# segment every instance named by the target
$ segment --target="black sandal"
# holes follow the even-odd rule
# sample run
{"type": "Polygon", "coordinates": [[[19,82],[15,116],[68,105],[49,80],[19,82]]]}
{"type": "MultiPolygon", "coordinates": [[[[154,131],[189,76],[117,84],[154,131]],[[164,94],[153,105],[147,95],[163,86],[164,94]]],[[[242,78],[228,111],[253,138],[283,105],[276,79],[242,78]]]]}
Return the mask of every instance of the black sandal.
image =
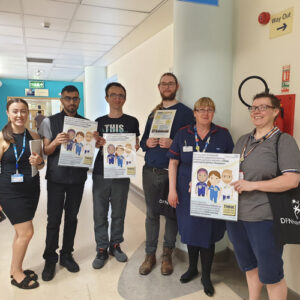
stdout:
{"type": "Polygon", "coordinates": [[[36,281],[32,280],[32,278],[28,276],[27,276],[19,283],[14,279],[11,280],[11,284],[21,289],[34,289],[38,287],[39,287],[39,283],[36,281]],[[34,282],[33,284],[29,284],[32,282],[34,282]]]}
{"type": "MultiPolygon", "coordinates": [[[[27,276],[29,276],[32,280],[36,281],[38,280],[38,276],[33,270],[27,269],[28,270],[24,270],[23,273],[27,276]]],[[[13,279],[13,275],[11,275],[10,278],[13,279]]]]}

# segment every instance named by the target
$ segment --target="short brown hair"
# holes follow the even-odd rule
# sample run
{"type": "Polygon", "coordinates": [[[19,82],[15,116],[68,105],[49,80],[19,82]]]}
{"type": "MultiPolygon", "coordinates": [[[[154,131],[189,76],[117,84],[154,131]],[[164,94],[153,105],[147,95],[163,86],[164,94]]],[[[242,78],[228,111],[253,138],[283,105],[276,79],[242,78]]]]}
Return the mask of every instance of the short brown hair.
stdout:
{"type": "Polygon", "coordinates": [[[195,110],[202,106],[205,106],[213,108],[214,112],[215,110],[215,104],[213,100],[211,98],[207,97],[202,97],[196,101],[194,105],[194,111],[197,111],[195,110]]]}

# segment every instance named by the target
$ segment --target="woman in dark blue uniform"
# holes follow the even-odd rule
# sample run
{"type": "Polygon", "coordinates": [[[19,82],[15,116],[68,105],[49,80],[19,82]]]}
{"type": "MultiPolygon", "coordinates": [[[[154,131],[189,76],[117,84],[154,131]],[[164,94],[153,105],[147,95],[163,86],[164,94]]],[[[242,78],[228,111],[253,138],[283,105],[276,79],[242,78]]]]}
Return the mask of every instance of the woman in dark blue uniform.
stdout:
{"type": "Polygon", "coordinates": [[[224,153],[231,153],[234,145],[230,134],[227,129],[218,126],[212,123],[215,110],[215,104],[210,98],[204,97],[198,100],[194,106],[194,114],[196,121],[196,125],[189,125],[182,128],[178,131],[174,139],[171,147],[167,155],[170,159],[169,168],[169,195],[168,199],[171,206],[176,207],[176,211],[179,231],[182,243],[187,244],[189,259],[189,267],[186,273],[181,276],[180,281],[184,283],[188,282],[198,274],[197,266],[199,254],[201,259],[202,271],[201,281],[204,287],[204,292],[209,296],[213,296],[214,290],[210,278],[211,268],[215,250],[215,243],[223,238],[225,230],[225,221],[190,216],[190,199],[189,184],[191,180],[192,164],[193,151],[224,153]]]}
{"type": "Polygon", "coordinates": [[[4,127],[0,133],[0,161],[1,165],[0,180],[0,210],[3,210],[14,227],[15,231],[15,236],[12,249],[13,248],[11,268],[11,284],[23,289],[32,289],[38,287],[37,276],[33,271],[29,270],[23,271],[22,264],[28,245],[33,234],[33,227],[32,222],[38,203],[40,191],[40,183],[38,173],[33,178],[31,167],[32,165],[39,169],[43,167],[44,163],[41,153],[30,153],[29,141],[35,139],[40,139],[37,133],[29,131],[25,127],[29,112],[27,101],[17,98],[7,102],[7,108],[8,122],[4,127]]]}

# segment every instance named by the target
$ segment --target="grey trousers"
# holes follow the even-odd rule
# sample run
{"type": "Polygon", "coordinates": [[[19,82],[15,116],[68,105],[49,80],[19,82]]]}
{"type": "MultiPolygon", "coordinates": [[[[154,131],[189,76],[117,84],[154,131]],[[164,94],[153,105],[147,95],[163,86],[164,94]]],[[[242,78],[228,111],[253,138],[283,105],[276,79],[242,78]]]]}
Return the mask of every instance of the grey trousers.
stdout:
{"type": "Polygon", "coordinates": [[[127,202],[130,181],[128,178],[112,179],[104,179],[102,175],[93,174],[93,193],[94,227],[97,252],[101,248],[107,248],[115,244],[118,244],[124,241],[123,235],[124,229],[124,224],[127,202]],[[108,219],[109,203],[111,203],[111,225],[110,240],[108,233],[108,219]]]}
{"type": "MultiPolygon", "coordinates": [[[[163,169],[159,169],[145,166],[143,168],[143,186],[146,202],[146,210],[147,208],[145,225],[146,229],[146,248],[145,250],[147,254],[155,254],[157,249],[160,225],[160,215],[156,214],[153,210],[153,203],[161,198],[162,189],[163,191],[169,183],[168,176],[168,171],[163,169]]],[[[177,221],[178,220],[166,217],[164,239],[163,247],[171,248],[175,247],[176,238],[178,230],[177,221]]]]}

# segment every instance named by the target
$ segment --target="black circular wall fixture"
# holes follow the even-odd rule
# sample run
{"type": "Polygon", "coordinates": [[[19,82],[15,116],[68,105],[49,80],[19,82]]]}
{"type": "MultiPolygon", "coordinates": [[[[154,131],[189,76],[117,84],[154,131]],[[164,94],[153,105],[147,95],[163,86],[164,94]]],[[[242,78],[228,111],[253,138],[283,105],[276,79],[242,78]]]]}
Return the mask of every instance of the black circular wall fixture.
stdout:
{"type": "Polygon", "coordinates": [[[238,94],[239,98],[244,105],[248,107],[252,106],[248,104],[247,103],[242,97],[241,92],[243,86],[248,80],[255,79],[262,81],[265,87],[265,92],[268,93],[269,93],[269,89],[267,84],[265,80],[262,77],[254,75],[252,76],[250,76],[244,79],[241,83],[238,90],[238,94]]]}

